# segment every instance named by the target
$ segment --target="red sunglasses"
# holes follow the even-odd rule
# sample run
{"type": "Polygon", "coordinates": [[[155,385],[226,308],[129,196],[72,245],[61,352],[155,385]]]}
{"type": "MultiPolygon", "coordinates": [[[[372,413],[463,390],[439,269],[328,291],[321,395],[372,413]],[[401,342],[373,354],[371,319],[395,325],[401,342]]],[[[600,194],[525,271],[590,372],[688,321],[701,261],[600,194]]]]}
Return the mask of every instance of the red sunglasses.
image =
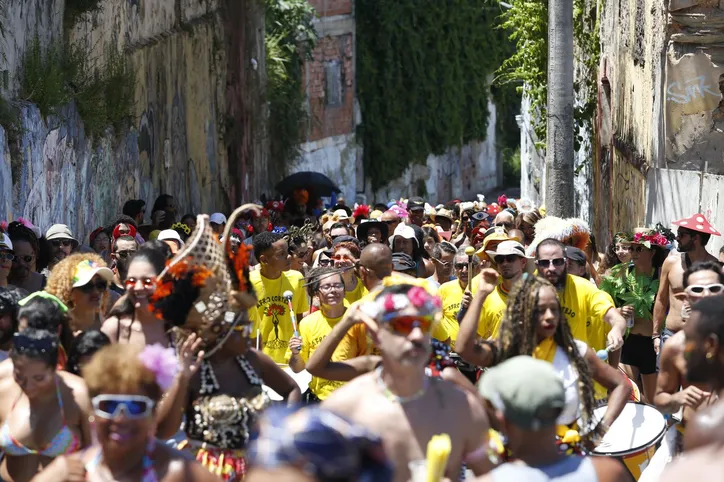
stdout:
{"type": "Polygon", "coordinates": [[[422,332],[426,334],[430,332],[433,324],[433,320],[429,318],[425,318],[413,316],[403,316],[401,317],[397,317],[392,319],[387,323],[391,330],[402,335],[408,335],[416,328],[420,328],[422,332]]]}

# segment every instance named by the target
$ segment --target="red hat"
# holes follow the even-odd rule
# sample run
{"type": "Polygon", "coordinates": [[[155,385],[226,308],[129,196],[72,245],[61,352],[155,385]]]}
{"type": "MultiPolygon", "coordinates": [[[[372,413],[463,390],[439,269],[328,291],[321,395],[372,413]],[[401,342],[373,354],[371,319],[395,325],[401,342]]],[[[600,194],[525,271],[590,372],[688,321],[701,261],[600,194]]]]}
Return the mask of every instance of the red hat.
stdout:
{"type": "Polygon", "coordinates": [[[721,233],[716,230],[702,214],[695,214],[688,218],[675,221],[671,224],[681,227],[706,234],[717,236],[721,236],[721,233]]]}

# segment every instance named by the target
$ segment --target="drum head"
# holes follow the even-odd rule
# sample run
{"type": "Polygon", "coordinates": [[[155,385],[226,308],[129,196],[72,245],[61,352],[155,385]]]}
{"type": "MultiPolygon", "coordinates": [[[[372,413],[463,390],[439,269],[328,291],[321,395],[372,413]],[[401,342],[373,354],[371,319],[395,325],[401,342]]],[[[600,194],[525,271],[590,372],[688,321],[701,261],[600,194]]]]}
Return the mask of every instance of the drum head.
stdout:
{"type": "MultiPolygon", "coordinates": [[[[623,410],[599,445],[594,451],[594,454],[611,455],[616,456],[636,452],[658,442],[664,435],[667,425],[664,417],[656,408],[640,403],[630,402],[625,405],[623,410]]],[[[602,419],[607,407],[603,406],[594,411],[594,417],[597,421],[602,419]]]]}

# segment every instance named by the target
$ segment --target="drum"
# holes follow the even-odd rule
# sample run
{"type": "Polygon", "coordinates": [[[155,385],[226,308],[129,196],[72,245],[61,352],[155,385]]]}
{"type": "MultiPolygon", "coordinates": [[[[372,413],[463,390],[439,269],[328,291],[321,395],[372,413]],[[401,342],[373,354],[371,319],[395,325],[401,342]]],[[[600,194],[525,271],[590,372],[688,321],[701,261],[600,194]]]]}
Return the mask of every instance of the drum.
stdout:
{"type": "MultiPolygon", "coordinates": [[[[628,402],[598,446],[590,455],[595,456],[608,456],[618,458],[624,463],[635,480],[637,480],[652,458],[667,431],[667,423],[663,415],[655,408],[645,404],[634,402],[628,402]]],[[[602,420],[607,407],[603,406],[594,411],[594,421],[602,420]]]]}
{"type": "MultiPolygon", "coordinates": [[[[286,373],[297,383],[300,388],[302,394],[304,394],[307,390],[312,378],[311,374],[305,370],[295,374],[289,366],[280,366],[283,370],[286,373]]],[[[283,397],[264,384],[262,388],[272,401],[279,401],[283,400],[283,397]]]]}

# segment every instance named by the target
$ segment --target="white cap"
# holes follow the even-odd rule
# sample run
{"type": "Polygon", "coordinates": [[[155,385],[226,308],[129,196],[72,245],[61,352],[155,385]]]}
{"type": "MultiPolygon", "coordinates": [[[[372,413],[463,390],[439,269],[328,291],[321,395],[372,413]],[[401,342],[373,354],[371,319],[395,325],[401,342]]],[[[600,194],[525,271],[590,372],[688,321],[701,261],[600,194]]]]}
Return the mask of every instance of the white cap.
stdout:
{"type": "Polygon", "coordinates": [[[179,243],[179,246],[184,246],[184,243],[180,236],[178,232],[172,229],[166,229],[168,230],[163,230],[157,235],[157,240],[162,241],[169,240],[173,240],[179,243]]]}
{"type": "Polygon", "coordinates": [[[522,244],[517,241],[513,240],[506,240],[508,241],[503,241],[497,245],[496,250],[487,250],[485,251],[491,259],[498,255],[514,255],[518,256],[522,258],[526,258],[525,253],[525,249],[522,244]]]}
{"type": "Polygon", "coordinates": [[[416,246],[418,243],[414,230],[411,226],[404,224],[400,223],[395,229],[392,235],[389,239],[390,247],[394,246],[394,236],[400,236],[406,239],[410,239],[414,240],[416,246]]]}
{"type": "Polygon", "coordinates": [[[333,216],[339,221],[346,220],[350,219],[349,216],[346,211],[342,209],[339,209],[333,212],[333,216]]]}
{"type": "Polygon", "coordinates": [[[13,250],[13,246],[11,240],[7,234],[5,233],[0,233],[0,249],[10,250],[11,251],[13,250]]]}
{"type": "Polygon", "coordinates": [[[76,288],[84,286],[90,282],[94,276],[98,275],[107,282],[113,282],[114,274],[109,268],[102,266],[91,260],[84,260],[77,265],[74,274],[72,287],[76,288]]]}
{"type": "MultiPolygon", "coordinates": [[[[209,219],[209,222],[212,223],[220,225],[225,224],[227,223],[227,219],[225,215],[217,212],[212,214],[209,219]]],[[[174,239],[176,238],[172,238],[170,239],[174,239]]]]}

